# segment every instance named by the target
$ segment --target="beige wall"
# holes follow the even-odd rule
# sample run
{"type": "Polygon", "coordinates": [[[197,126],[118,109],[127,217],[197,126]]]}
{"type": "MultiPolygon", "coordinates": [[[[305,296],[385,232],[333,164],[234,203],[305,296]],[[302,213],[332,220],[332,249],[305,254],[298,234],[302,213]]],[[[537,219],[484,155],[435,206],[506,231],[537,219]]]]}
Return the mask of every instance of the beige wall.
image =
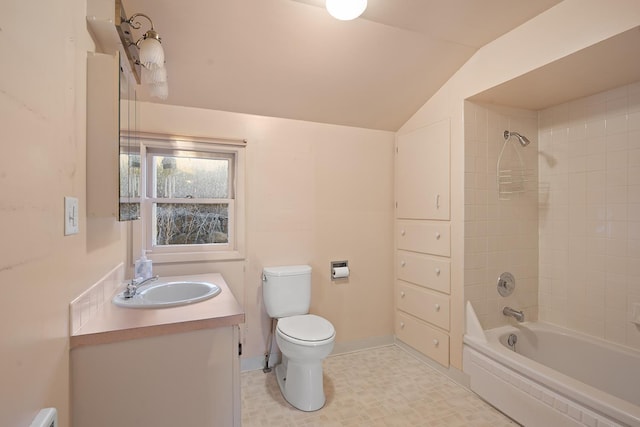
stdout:
{"type": "Polygon", "coordinates": [[[247,259],[243,262],[199,263],[157,266],[156,270],[162,274],[183,274],[213,271],[222,273],[246,311],[244,358],[260,358],[264,353],[270,323],[262,303],[261,273],[263,266],[309,264],[313,267],[311,312],[324,316],[334,324],[337,332],[336,345],[391,336],[393,332],[392,275],[393,155],[394,134],[389,132],[224,112],[147,103],[139,105],[139,127],[141,131],[203,136],[244,138],[248,140],[246,151],[247,213],[246,223],[247,259]],[[328,273],[331,260],[348,260],[352,274],[347,282],[332,282],[328,273]]]}
{"type": "Polygon", "coordinates": [[[556,6],[482,48],[399,130],[404,133],[447,118],[451,118],[451,178],[452,260],[452,343],[451,364],[461,369],[462,334],[463,328],[457,326],[463,323],[464,251],[464,100],[483,91],[505,82],[613,36],[640,25],[640,3],[634,0],[603,1],[599,0],[566,0],[556,6]],[[455,335],[454,330],[462,332],[455,335]]]}
{"type": "Polygon", "coordinates": [[[634,304],[640,304],[640,82],[545,109],[540,114],[540,231],[540,318],[622,344],[640,349],[640,330],[630,322],[634,304]]]}
{"type": "Polygon", "coordinates": [[[533,111],[478,104],[467,101],[464,108],[465,126],[465,207],[464,290],[465,298],[471,302],[484,328],[492,328],[506,324],[510,321],[502,314],[502,307],[507,306],[524,311],[527,320],[536,320],[538,312],[538,194],[537,184],[538,166],[538,114],[533,111]],[[511,296],[504,298],[499,295],[496,288],[497,277],[503,272],[511,272],[516,280],[516,289],[511,296]],[[527,181],[520,187],[510,188],[508,183],[499,188],[497,181],[497,166],[500,158],[500,170],[514,172],[513,182],[517,182],[518,172],[524,170],[527,181]],[[514,137],[505,143],[503,135],[504,130],[516,131],[527,137],[532,142],[526,147],[521,147],[514,137]],[[506,192],[513,189],[523,189],[522,193],[510,194],[506,192]]]}
{"type": "Polygon", "coordinates": [[[63,0],[55,2],[11,1],[0,2],[0,129],[3,153],[0,157],[0,185],[2,197],[0,204],[0,341],[0,426],[29,426],[40,407],[58,407],[61,427],[69,426],[69,372],[68,305],[70,301],[124,259],[125,230],[113,218],[100,221],[100,233],[89,235],[85,207],[85,141],[86,51],[94,49],[86,29],[83,0],[63,0]],[[79,197],[80,234],[63,237],[63,196],[79,197]]]}

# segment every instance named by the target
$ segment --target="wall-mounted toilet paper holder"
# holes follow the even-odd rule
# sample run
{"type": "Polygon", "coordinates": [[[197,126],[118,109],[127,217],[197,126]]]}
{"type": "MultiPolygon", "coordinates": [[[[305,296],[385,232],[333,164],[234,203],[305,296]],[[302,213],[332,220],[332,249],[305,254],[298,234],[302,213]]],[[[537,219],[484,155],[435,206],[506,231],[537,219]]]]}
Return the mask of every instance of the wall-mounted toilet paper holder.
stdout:
{"type": "Polygon", "coordinates": [[[336,280],[348,278],[350,273],[348,265],[348,261],[331,261],[330,266],[330,271],[331,281],[336,280]]]}

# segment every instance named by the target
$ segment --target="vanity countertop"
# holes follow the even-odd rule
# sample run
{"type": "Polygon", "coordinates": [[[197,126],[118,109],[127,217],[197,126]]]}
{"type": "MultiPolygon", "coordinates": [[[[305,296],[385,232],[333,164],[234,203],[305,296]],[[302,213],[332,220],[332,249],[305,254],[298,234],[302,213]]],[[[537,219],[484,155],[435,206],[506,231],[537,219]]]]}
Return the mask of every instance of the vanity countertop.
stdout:
{"type": "MultiPolygon", "coordinates": [[[[111,298],[107,298],[90,318],[79,327],[76,331],[72,331],[70,339],[70,347],[73,348],[90,345],[95,345],[148,337],[235,325],[244,323],[246,315],[221,275],[216,273],[187,276],[189,280],[211,282],[221,287],[221,293],[213,298],[192,304],[168,308],[151,309],[145,308],[127,308],[119,307],[111,302],[111,298]]],[[[173,281],[184,280],[186,276],[160,277],[164,281],[173,281]]]]}

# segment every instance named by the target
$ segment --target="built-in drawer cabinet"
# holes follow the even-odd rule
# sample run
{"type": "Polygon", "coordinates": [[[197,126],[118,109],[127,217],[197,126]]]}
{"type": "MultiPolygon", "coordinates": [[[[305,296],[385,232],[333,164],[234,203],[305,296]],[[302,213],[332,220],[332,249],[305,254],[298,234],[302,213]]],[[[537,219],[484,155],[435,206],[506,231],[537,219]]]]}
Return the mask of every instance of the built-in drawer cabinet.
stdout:
{"type": "Polygon", "coordinates": [[[449,367],[449,337],[447,333],[441,331],[414,317],[399,311],[396,311],[396,326],[395,331],[398,339],[446,367],[449,367]]]}
{"type": "Polygon", "coordinates": [[[416,253],[404,251],[397,251],[397,266],[396,270],[398,279],[448,294],[450,293],[450,258],[445,258],[437,257],[416,253]]]}
{"type": "Polygon", "coordinates": [[[450,223],[441,221],[411,221],[403,220],[397,222],[396,228],[397,238],[397,248],[404,250],[450,257],[450,223]]]}
{"type": "Polygon", "coordinates": [[[397,308],[405,312],[435,325],[445,330],[449,331],[450,317],[450,312],[449,297],[445,295],[430,291],[420,287],[407,283],[401,281],[397,281],[396,288],[397,295],[396,296],[397,308]]]}

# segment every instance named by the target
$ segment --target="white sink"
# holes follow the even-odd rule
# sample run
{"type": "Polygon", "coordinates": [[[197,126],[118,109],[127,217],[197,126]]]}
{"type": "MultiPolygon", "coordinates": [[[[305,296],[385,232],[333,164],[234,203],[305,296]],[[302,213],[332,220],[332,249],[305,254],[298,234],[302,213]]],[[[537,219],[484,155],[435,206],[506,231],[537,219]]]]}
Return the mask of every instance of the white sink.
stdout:
{"type": "Polygon", "coordinates": [[[112,302],[116,305],[121,307],[136,308],[163,308],[191,304],[206,300],[214,297],[221,292],[221,288],[213,283],[205,282],[183,281],[175,281],[171,282],[163,282],[146,285],[139,288],[136,294],[130,298],[125,298],[122,292],[113,297],[112,302]]]}

